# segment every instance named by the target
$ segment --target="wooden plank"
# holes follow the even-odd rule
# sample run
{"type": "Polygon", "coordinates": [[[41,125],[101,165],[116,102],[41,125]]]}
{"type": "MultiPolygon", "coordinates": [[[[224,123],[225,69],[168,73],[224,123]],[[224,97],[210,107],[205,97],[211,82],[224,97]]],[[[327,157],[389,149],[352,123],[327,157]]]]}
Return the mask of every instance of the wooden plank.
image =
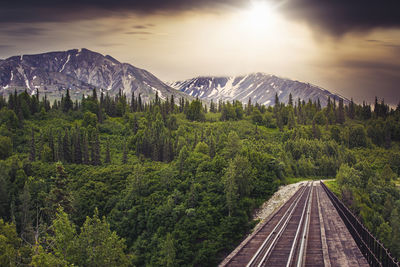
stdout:
{"type": "Polygon", "coordinates": [[[325,234],[328,247],[329,258],[332,266],[369,266],[369,265],[359,249],[343,221],[325,192],[319,184],[318,191],[320,197],[321,209],[321,213],[324,222],[325,234]]]}
{"type": "Polygon", "coordinates": [[[324,265],[326,267],[331,267],[331,263],[330,263],[328,247],[326,237],[325,227],[324,222],[324,218],[322,215],[320,199],[319,196],[320,192],[317,188],[316,192],[318,207],[318,214],[320,222],[321,232],[321,239],[323,255],[324,265]]]}

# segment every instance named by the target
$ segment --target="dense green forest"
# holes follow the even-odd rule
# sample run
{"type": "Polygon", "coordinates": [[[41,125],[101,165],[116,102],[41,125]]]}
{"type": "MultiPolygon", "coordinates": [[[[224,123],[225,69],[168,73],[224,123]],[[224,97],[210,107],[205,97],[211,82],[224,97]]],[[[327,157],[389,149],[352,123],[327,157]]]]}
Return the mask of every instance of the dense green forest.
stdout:
{"type": "Polygon", "coordinates": [[[52,103],[38,92],[31,96],[26,92],[10,94],[8,98],[0,98],[0,266],[215,266],[237,245],[256,223],[251,220],[253,211],[272,195],[278,187],[296,178],[338,178],[330,185],[368,227],[396,256],[400,256],[400,194],[397,185],[400,172],[400,104],[394,111],[382,101],[376,100],[373,106],[330,100],[325,108],[317,102],[290,99],[288,104],[280,103],[277,95],[274,106],[267,107],[250,101],[245,105],[239,102],[202,103],[202,101],[157,97],[150,103],[143,103],[140,95],[128,98],[121,92],[114,98],[94,90],[92,96],[83,96],[79,102],[71,100],[68,89],[63,98],[52,103]]]}

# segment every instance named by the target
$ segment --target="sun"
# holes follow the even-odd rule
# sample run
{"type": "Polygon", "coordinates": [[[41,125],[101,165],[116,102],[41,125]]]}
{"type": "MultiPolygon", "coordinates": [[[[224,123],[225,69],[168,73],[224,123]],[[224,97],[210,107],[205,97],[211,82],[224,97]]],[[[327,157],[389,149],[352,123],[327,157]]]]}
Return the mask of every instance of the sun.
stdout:
{"type": "Polygon", "coordinates": [[[276,15],[274,14],[274,10],[272,6],[269,2],[265,1],[252,1],[251,5],[249,8],[245,13],[248,26],[254,29],[261,29],[268,28],[272,27],[275,22],[276,18],[276,15]]]}

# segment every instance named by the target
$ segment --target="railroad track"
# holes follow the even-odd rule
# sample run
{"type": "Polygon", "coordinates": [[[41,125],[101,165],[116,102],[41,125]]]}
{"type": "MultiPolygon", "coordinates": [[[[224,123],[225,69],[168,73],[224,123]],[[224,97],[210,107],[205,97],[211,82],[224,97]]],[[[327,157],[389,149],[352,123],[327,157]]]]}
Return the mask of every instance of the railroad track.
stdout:
{"type": "Polygon", "coordinates": [[[280,221],[282,217],[287,211],[291,206],[298,198],[305,188],[304,185],[279,209],[269,217],[262,227],[257,230],[248,240],[246,240],[244,245],[235,253],[233,257],[226,260],[219,266],[233,266],[231,267],[245,266],[251,260],[252,256],[256,253],[258,249],[264,241],[270,234],[273,230],[276,224],[280,221]]]}
{"type": "Polygon", "coordinates": [[[324,261],[321,240],[321,236],[319,212],[319,203],[317,191],[313,186],[313,182],[309,182],[306,186],[301,187],[287,203],[271,217],[258,233],[257,233],[226,263],[221,266],[244,266],[249,267],[258,266],[324,266],[324,261]]]}

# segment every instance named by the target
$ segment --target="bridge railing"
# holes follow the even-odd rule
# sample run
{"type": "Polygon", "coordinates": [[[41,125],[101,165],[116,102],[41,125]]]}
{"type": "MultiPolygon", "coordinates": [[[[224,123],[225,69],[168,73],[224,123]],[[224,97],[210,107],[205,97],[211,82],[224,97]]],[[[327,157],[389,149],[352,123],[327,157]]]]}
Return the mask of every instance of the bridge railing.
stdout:
{"type": "Polygon", "coordinates": [[[339,200],[335,194],[331,192],[323,182],[320,182],[322,186],[335,207],[346,226],[353,237],[360,250],[367,260],[371,266],[398,267],[400,264],[396,260],[390,253],[383,245],[380,241],[375,238],[368,230],[348,208],[339,200]]]}

